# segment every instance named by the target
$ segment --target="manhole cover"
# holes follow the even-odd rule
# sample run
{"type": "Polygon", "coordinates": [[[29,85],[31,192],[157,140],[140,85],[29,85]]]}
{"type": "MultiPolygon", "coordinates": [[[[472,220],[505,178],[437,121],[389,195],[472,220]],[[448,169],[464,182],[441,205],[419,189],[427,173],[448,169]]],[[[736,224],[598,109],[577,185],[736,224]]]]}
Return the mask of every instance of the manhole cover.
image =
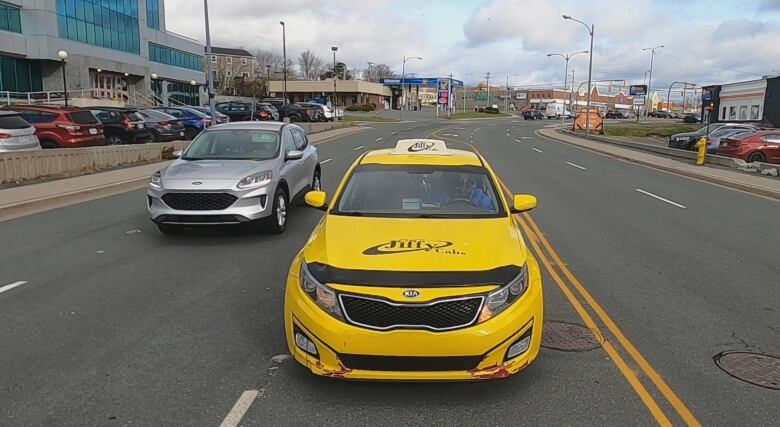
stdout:
{"type": "Polygon", "coordinates": [[[776,356],[750,352],[722,352],[712,358],[718,367],[730,375],[736,378],[752,384],[771,389],[780,390],[780,358],[776,356]]]}
{"type": "Polygon", "coordinates": [[[601,347],[603,339],[588,328],[582,325],[571,323],[555,321],[548,321],[544,325],[542,341],[541,345],[546,348],[563,351],[589,351],[601,347]]]}

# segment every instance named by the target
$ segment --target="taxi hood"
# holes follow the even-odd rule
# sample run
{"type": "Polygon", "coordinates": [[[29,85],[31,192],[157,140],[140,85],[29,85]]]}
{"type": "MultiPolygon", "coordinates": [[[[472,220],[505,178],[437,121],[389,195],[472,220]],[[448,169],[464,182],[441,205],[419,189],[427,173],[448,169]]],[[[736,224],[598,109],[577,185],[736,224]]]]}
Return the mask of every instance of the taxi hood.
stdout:
{"type": "Polygon", "coordinates": [[[352,217],[328,215],[314,231],[303,255],[313,275],[323,283],[375,286],[459,286],[506,283],[518,274],[526,259],[527,253],[520,233],[508,218],[473,219],[440,219],[352,217]]]}

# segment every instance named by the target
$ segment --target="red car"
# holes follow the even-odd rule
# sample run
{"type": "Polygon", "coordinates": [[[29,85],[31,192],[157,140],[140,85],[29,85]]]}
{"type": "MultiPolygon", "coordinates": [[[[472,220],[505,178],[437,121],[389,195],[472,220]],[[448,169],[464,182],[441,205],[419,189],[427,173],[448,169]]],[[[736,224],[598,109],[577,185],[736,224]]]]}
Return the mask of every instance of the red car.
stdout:
{"type": "Polygon", "coordinates": [[[780,164],[780,130],[769,130],[767,131],[759,131],[752,134],[732,138],[722,139],[716,153],[720,155],[738,158],[750,162],[763,162],[780,164]]]}
{"type": "Polygon", "coordinates": [[[75,148],[106,145],[106,141],[103,131],[103,126],[89,109],[74,107],[67,107],[56,105],[12,105],[13,110],[18,111],[20,116],[32,124],[36,129],[36,133],[42,148],[75,148]]]}

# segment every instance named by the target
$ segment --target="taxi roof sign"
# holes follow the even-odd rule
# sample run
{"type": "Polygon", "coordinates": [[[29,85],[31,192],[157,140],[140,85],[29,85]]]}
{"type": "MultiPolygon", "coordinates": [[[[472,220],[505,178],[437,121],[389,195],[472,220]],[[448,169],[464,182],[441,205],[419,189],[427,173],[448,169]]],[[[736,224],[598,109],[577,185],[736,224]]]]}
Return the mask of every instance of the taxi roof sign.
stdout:
{"type": "Polygon", "coordinates": [[[392,154],[416,155],[450,155],[450,152],[444,141],[431,139],[404,139],[398,141],[396,146],[392,152],[392,154]]]}

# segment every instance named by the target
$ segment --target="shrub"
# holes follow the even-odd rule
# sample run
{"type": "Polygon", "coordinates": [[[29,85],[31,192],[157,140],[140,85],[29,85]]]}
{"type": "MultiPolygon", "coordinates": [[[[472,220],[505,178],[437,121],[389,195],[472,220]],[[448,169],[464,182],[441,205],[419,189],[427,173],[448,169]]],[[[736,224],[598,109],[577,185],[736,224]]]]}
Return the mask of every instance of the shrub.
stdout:
{"type": "Polygon", "coordinates": [[[489,107],[485,107],[487,108],[481,109],[481,112],[492,114],[499,114],[499,112],[500,112],[498,108],[489,107]]]}
{"type": "Polygon", "coordinates": [[[356,105],[352,105],[345,108],[346,111],[363,111],[362,106],[356,105]]]}

